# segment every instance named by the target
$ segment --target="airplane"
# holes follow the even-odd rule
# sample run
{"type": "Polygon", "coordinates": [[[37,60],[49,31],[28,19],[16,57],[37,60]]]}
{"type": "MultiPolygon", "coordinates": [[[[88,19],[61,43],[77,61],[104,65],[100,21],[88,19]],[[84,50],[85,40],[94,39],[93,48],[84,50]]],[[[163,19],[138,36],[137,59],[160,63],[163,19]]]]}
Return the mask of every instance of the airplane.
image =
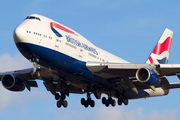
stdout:
{"type": "Polygon", "coordinates": [[[95,106],[95,102],[90,95],[94,95],[96,99],[101,99],[102,103],[107,107],[112,106],[113,108],[116,104],[121,105],[128,105],[130,99],[149,98],[147,97],[163,96],[168,94],[170,89],[176,88],[180,88],[180,83],[170,83],[165,76],[172,76],[176,75],[180,79],[180,64],[168,64],[168,62],[173,32],[166,28],[160,38],[147,60],[144,64],[132,64],[96,46],[77,32],[51,19],[41,15],[35,14],[31,14],[25,18],[23,22],[18,25],[14,30],[13,35],[14,41],[21,54],[33,64],[32,68],[0,73],[0,79],[4,88],[11,91],[18,92],[23,91],[26,87],[30,92],[32,87],[38,87],[36,80],[42,80],[44,85],[48,91],[50,91],[56,99],[58,109],[62,106],[65,108],[69,105],[65,98],[70,96],[70,93],[79,94],[86,94],[87,98],[83,98],[79,101],[85,108],[95,106]],[[108,96],[101,98],[102,93],[108,96]]]}

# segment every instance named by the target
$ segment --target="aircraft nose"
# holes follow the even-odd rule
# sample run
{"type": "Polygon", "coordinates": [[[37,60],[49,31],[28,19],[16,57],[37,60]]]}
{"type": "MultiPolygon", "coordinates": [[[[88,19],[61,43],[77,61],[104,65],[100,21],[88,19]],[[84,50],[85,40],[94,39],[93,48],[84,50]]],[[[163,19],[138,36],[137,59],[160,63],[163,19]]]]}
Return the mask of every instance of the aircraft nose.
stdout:
{"type": "Polygon", "coordinates": [[[23,40],[25,37],[26,32],[24,28],[23,27],[19,25],[19,26],[15,28],[13,35],[15,43],[22,42],[23,42],[23,40]]]}

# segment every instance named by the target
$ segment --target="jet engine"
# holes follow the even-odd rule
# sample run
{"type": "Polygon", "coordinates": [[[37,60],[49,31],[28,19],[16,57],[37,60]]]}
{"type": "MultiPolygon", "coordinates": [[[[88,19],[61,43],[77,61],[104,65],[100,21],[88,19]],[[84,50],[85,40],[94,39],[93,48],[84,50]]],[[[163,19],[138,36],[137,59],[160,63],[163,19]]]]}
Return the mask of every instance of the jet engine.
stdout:
{"type": "Polygon", "coordinates": [[[14,75],[8,74],[7,74],[3,76],[1,80],[3,86],[7,89],[11,91],[23,91],[25,88],[25,86],[22,80],[18,77],[14,75]]]}
{"type": "Polygon", "coordinates": [[[142,83],[148,85],[156,85],[160,83],[161,81],[158,75],[152,70],[148,68],[143,67],[143,68],[138,69],[136,73],[136,78],[142,83]]]}

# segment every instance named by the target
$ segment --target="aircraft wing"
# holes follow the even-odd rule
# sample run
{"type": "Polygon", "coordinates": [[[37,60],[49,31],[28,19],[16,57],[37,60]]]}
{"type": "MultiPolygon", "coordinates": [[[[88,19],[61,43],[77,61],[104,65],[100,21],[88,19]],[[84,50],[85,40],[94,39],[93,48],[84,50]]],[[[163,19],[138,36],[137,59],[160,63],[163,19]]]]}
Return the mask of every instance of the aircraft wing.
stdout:
{"type": "Polygon", "coordinates": [[[149,68],[153,70],[161,79],[161,83],[155,86],[156,87],[161,87],[167,89],[176,88],[180,88],[180,83],[169,83],[169,81],[164,77],[167,76],[177,75],[179,79],[180,77],[180,64],[129,64],[111,63],[98,63],[88,62],[86,65],[88,69],[96,75],[104,78],[108,80],[109,81],[118,81],[119,78],[122,78],[126,81],[120,85],[126,89],[127,90],[133,90],[131,89],[135,87],[138,90],[153,88],[152,86],[148,86],[143,84],[138,80],[137,81],[136,74],[137,70],[138,70],[142,68],[149,68]]]}
{"type": "MultiPolygon", "coordinates": [[[[180,88],[180,83],[175,83],[171,84],[164,76],[177,75],[180,79],[180,64],[129,64],[109,63],[98,63],[88,62],[86,65],[88,69],[96,75],[102,78],[110,83],[109,86],[111,86],[111,88],[115,87],[110,85],[114,84],[113,85],[117,82],[118,82],[119,78],[124,78],[126,82],[121,82],[121,87],[122,87],[128,91],[132,91],[132,87],[133,89],[134,87],[138,90],[147,89],[151,88],[150,86],[142,84],[141,82],[136,79],[136,73],[138,69],[145,67],[152,67],[161,78],[161,83],[155,86],[156,87],[161,87],[166,89],[179,88],[180,88]]],[[[54,94],[58,91],[64,90],[68,87],[69,93],[76,93],[81,94],[83,93],[81,87],[74,86],[73,84],[69,83],[62,88],[61,87],[57,87],[55,86],[60,86],[64,82],[60,76],[59,72],[42,67],[38,66],[37,68],[36,77],[33,76],[33,68],[26,69],[8,72],[2,73],[0,73],[0,81],[4,75],[11,75],[16,76],[21,79],[26,87],[30,92],[32,86],[33,87],[38,87],[36,80],[37,79],[43,80],[45,82],[43,82],[47,90],[54,94]]],[[[77,80],[79,78],[76,78],[76,82],[77,80]]],[[[108,88],[108,84],[106,84],[107,86],[108,88]]],[[[79,85],[81,84],[80,82],[79,85]]]]}
{"type": "MultiPolygon", "coordinates": [[[[14,76],[15,79],[17,77],[21,79],[19,80],[22,80],[26,88],[30,91],[31,89],[31,87],[38,87],[36,80],[39,79],[39,80],[43,80],[45,82],[43,82],[47,90],[48,91],[49,91],[53,94],[57,93],[55,92],[57,91],[61,91],[61,89],[56,90],[55,84],[52,83],[54,82],[59,83],[60,86],[60,83],[63,83],[58,81],[62,81],[59,77],[59,73],[56,71],[52,70],[39,66],[38,65],[36,73],[36,77],[34,76],[33,75],[33,68],[18,70],[8,72],[0,73],[0,81],[1,81],[3,76],[7,75],[11,75],[14,76]]],[[[82,89],[76,87],[70,84],[69,84],[65,87],[68,87],[69,93],[75,93],[82,94],[82,89]]],[[[62,89],[64,89],[63,87],[62,89]]]]}

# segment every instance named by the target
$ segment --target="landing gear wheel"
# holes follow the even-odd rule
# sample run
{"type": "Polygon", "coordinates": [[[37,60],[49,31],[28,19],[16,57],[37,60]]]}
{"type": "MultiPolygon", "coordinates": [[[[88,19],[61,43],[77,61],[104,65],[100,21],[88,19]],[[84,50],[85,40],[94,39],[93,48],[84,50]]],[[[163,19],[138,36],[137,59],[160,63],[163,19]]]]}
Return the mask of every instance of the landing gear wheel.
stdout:
{"type": "Polygon", "coordinates": [[[57,107],[60,108],[62,103],[62,101],[57,101],[57,107]]]}
{"type": "Polygon", "coordinates": [[[109,103],[110,102],[106,101],[105,106],[108,107],[109,107],[109,103]]]}
{"type": "Polygon", "coordinates": [[[102,104],[105,104],[107,100],[106,99],[104,96],[102,99],[102,104]]]}
{"type": "Polygon", "coordinates": [[[88,102],[86,100],[84,105],[86,109],[88,106],[88,102]]]}
{"type": "Polygon", "coordinates": [[[68,105],[68,104],[66,100],[64,101],[63,102],[63,106],[65,109],[68,105]]]}
{"type": "Polygon", "coordinates": [[[93,106],[94,108],[95,104],[94,100],[91,100],[90,105],[92,108],[93,106]]]}
{"type": "Polygon", "coordinates": [[[120,98],[119,97],[117,103],[118,101],[118,105],[122,105],[123,100],[120,98]]]}
{"type": "Polygon", "coordinates": [[[116,104],[115,100],[113,98],[111,105],[114,107],[116,104]]]}
{"type": "Polygon", "coordinates": [[[111,96],[110,98],[109,96],[108,101],[111,105],[112,104],[112,100],[113,101],[111,96]]]}
{"type": "Polygon", "coordinates": [[[85,99],[83,97],[81,100],[81,104],[84,105],[85,105],[85,99]]]}
{"type": "Polygon", "coordinates": [[[60,97],[59,93],[56,93],[55,95],[55,99],[58,100],[60,99],[60,97]]]}
{"type": "Polygon", "coordinates": [[[128,105],[128,99],[124,99],[123,103],[126,105],[128,105]]]}
{"type": "Polygon", "coordinates": [[[87,101],[89,105],[91,102],[91,98],[88,98],[87,101]]]}

